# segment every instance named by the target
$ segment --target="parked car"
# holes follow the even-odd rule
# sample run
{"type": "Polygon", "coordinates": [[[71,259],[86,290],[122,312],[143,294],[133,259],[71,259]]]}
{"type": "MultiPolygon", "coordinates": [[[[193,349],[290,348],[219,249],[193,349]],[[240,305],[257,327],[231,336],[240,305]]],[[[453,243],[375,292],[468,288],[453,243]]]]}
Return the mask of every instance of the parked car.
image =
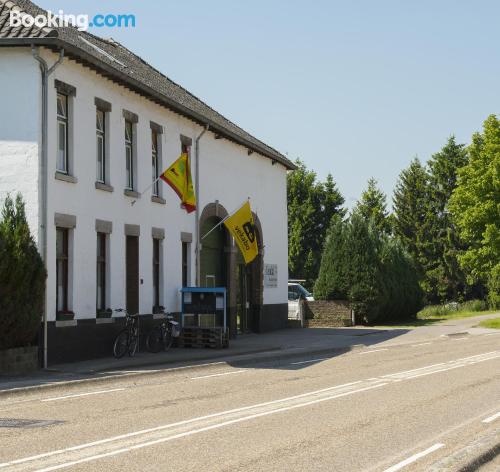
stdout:
{"type": "Polygon", "coordinates": [[[296,301],[300,299],[304,299],[310,301],[314,301],[313,294],[306,290],[300,283],[296,282],[288,282],[288,301],[296,301]]]}

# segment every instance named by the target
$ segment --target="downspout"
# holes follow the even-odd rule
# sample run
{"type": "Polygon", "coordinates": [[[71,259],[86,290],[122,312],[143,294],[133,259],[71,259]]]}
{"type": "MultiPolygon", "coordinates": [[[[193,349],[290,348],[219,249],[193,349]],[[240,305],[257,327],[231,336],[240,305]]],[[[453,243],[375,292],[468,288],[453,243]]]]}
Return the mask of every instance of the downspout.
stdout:
{"type": "Polygon", "coordinates": [[[195,226],[195,245],[196,243],[195,252],[196,283],[197,288],[200,286],[200,250],[201,246],[200,241],[200,202],[201,204],[199,189],[200,191],[199,167],[199,142],[202,137],[209,129],[209,125],[206,125],[202,132],[198,136],[195,141],[195,188],[196,202],[195,219],[196,217],[195,226]]]}
{"type": "MultiPolygon", "coordinates": [[[[64,59],[64,49],[60,50],[59,59],[49,69],[45,60],[40,56],[38,47],[32,44],[32,55],[39,63],[41,72],[42,92],[41,134],[41,150],[39,162],[39,183],[40,187],[39,204],[39,227],[38,236],[39,244],[38,244],[45,267],[47,270],[47,210],[48,194],[47,190],[48,182],[48,92],[48,79],[51,74],[64,59]]],[[[47,290],[45,290],[45,296],[43,312],[43,368],[47,368],[47,340],[48,336],[47,323],[47,290]]]]}

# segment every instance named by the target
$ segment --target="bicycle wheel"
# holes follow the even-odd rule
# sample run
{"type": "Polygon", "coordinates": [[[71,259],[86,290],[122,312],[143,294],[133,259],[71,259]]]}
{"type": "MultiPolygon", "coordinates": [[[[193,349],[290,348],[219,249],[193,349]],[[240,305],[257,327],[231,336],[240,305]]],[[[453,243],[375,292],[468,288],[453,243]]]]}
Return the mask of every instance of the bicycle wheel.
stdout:
{"type": "Polygon", "coordinates": [[[150,332],[147,338],[147,347],[150,352],[154,353],[158,353],[163,347],[163,341],[162,330],[160,326],[157,326],[150,332]]]}
{"type": "Polygon", "coordinates": [[[124,356],[128,349],[129,345],[129,334],[127,329],[123,329],[117,336],[114,343],[113,348],[113,353],[114,357],[118,359],[124,356]]]}
{"type": "Polygon", "coordinates": [[[173,343],[172,328],[171,326],[168,326],[164,332],[164,347],[165,351],[169,349],[173,343]]]}
{"type": "Polygon", "coordinates": [[[133,330],[130,336],[128,350],[128,356],[133,357],[137,351],[139,338],[138,339],[138,334],[137,330],[133,330]]]}

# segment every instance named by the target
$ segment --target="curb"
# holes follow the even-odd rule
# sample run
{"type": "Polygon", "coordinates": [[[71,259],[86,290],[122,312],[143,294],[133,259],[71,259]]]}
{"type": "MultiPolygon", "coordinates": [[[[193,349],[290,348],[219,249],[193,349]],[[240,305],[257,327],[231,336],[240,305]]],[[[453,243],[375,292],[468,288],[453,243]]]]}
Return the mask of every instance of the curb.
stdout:
{"type": "MultiPolygon", "coordinates": [[[[348,348],[325,348],[309,350],[301,348],[292,348],[283,350],[279,348],[251,351],[227,357],[210,357],[199,359],[193,362],[174,362],[162,361],[120,366],[115,372],[132,368],[158,367],[165,366],[166,368],[153,371],[146,370],[128,373],[119,373],[96,377],[90,377],[79,379],[59,379],[41,378],[40,381],[49,383],[8,388],[0,391],[0,398],[26,393],[55,390],[62,387],[77,386],[88,383],[98,384],[121,379],[131,379],[145,375],[159,375],[178,371],[209,367],[217,363],[254,363],[270,361],[295,357],[304,355],[344,353],[362,349],[356,345],[348,348]]],[[[81,375],[91,375],[105,372],[107,370],[81,372],[81,375]]],[[[66,375],[78,375],[78,372],[70,373],[66,375]]]]}

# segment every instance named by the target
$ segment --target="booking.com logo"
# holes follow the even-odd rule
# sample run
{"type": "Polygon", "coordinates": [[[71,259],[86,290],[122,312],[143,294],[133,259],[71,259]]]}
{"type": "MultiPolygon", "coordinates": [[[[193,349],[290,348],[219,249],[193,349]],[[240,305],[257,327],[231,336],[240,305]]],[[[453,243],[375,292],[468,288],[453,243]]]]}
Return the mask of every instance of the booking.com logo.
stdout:
{"type": "Polygon", "coordinates": [[[45,27],[52,28],[63,27],[71,25],[76,27],[79,31],[85,31],[90,27],[107,27],[111,28],[116,27],[122,28],[135,27],[136,23],[135,15],[131,14],[95,14],[92,18],[87,14],[64,14],[63,10],[59,10],[57,15],[48,10],[46,15],[42,14],[36,16],[32,16],[24,12],[11,10],[9,19],[11,27],[23,26],[27,28],[34,26],[41,28],[45,27]]]}

